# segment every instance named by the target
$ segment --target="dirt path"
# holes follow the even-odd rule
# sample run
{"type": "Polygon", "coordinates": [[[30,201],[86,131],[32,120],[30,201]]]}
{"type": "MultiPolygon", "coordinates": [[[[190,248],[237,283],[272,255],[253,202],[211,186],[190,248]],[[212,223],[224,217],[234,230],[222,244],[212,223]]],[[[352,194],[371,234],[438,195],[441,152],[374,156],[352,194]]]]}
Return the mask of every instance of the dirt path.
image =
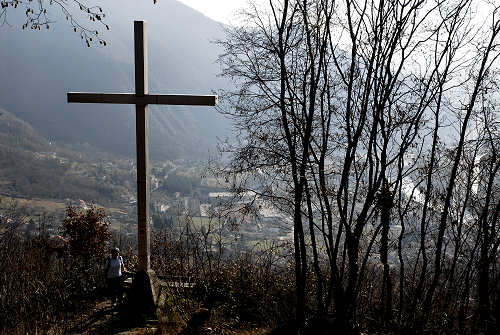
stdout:
{"type": "Polygon", "coordinates": [[[71,329],[66,333],[68,334],[77,335],[75,334],[92,335],[110,334],[115,335],[136,335],[149,334],[151,335],[159,333],[153,322],[147,323],[140,327],[128,325],[125,321],[120,318],[120,306],[111,304],[111,300],[107,300],[96,301],[94,306],[90,308],[85,312],[81,314],[73,320],[71,329]]]}
{"type": "MultiPolygon", "coordinates": [[[[193,328],[183,327],[176,323],[159,325],[157,320],[150,320],[139,324],[130,322],[129,318],[123,316],[124,314],[119,305],[113,305],[110,300],[101,296],[93,300],[82,303],[80,310],[75,316],[70,318],[62,328],[60,324],[54,328],[52,332],[46,333],[52,335],[64,334],[79,335],[168,335],[259,335],[269,334],[270,329],[265,328],[248,330],[241,330],[233,329],[229,324],[221,321],[215,324],[207,320],[197,327],[193,328]]],[[[197,313],[195,313],[191,319],[196,320],[197,313]]],[[[193,322],[189,321],[188,324],[193,322]]]]}

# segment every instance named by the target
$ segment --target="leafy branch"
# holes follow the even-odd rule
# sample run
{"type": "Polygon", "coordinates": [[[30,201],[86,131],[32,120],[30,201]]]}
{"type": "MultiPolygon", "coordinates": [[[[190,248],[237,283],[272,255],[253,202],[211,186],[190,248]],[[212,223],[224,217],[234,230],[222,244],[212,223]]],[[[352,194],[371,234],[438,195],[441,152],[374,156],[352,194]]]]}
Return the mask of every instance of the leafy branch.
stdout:
{"type": "Polygon", "coordinates": [[[81,1],[75,0],[2,0],[0,3],[0,26],[9,25],[7,18],[8,10],[11,10],[23,8],[26,18],[22,25],[22,29],[40,30],[43,28],[49,29],[52,24],[56,22],[50,18],[51,7],[55,7],[59,9],[75,32],[79,32],[81,39],[85,41],[86,45],[89,47],[93,44],[107,45],[107,43],[102,37],[100,31],[104,29],[109,30],[109,26],[105,21],[106,14],[103,11],[102,7],[98,6],[91,6],[81,1]],[[86,16],[91,23],[90,25],[82,24],[76,16],[78,10],[86,16]],[[95,24],[101,25],[96,29],[95,24]]]}

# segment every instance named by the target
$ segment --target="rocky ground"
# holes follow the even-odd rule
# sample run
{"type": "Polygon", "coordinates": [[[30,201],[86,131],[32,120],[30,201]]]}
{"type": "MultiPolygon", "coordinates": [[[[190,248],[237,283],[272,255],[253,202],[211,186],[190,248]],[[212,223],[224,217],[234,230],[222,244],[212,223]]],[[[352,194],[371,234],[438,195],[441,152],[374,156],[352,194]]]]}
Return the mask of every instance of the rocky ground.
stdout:
{"type": "Polygon", "coordinates": [[[158,332],[157,321],[155,320],[147,321],[144,325],[135,326],[128,324],[120,316],[120,306],[116,304],[112,304],[109,299],[99,299],[87,308],[85,312],[83,312],[71,321],[72,325],[67,334],[80,334],[91,335],[106,334],[125,335],[160,334],[162,332],[158,332]]]}
{"type": "Polygon", "coordinates": [[[200,313],[195,313],[192,318],[187,324],[180,322],[161,323],[157,320],[147,320],[140,323],[131,323],[128,319],[123,317],[122,308],[119,304],[112,304],[110,300],[105,298],[99,298],[92,302],[87,302],[86,307],[79,315],[66,322],[65,329],[61,331],[61,324],[49,333],[56,334],[62,333],[67,334],[99,335],[103,334],[122,335],[193,335],[197,334],[204,335],[264,335],[269,333],[269,329],[240,330],[232,329],[223,322],[215,324],[207,319],[202,317],[200,323],[200,313]]]}

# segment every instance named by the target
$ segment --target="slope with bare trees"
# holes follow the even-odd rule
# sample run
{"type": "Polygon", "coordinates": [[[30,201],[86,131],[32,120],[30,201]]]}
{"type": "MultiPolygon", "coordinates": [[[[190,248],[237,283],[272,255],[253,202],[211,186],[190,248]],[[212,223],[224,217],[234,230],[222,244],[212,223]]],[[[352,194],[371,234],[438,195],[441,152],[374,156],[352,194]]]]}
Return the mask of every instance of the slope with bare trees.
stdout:
{"type": "Polygon", "coordinates": [[[233,176],[235,194],[251,191],[293,217],[297,318],[299,325],[312,316],[323,318],[332,312],[337,329],[349,334],[366,322],[367,315],[381,320],[384,327],[418,332],[448,328],[464,333],[479,331],[487,335],[498,331],[498,307],[497,296],[499,225],[498,120],[494,91],[498,77],[499,8],[488,2],[468,0],[450,1],[298,1],[291,0],[255,5],[244,14],[248,25],[230,30],[228,39],[220,43],[227,50],[220,58],[224,75],[235,81],[236,90],[224,93],[223,112],[234,118],[241,140],[224,148],[234,159],[219,172],[233,176]],[[311,279],[315,288],[316,308],[311,311],[303,310],[305,291],[311,279]],[[378,287],[372,288],[374,277],[378,287]]]}

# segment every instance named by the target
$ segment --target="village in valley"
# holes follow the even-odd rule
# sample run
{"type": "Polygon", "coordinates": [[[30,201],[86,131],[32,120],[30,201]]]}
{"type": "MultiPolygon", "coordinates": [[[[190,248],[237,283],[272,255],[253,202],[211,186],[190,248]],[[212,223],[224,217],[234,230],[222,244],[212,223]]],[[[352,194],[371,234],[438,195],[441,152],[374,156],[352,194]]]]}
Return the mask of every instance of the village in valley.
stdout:
{"type": "MultiPolygon", "coordinates": [[[[155,231],[169,231],[180,235],[189,230],[202,232],[210,229],[213,234],[223,234],[228,245],[225,249],[230,252],[249,251],[258,246],[260,242],[271,241],[292,241],[291,218],[276,210],[255,194],[239,199],[242,207],[253,202],[253,211],[245,214],[240,211],[233,211],[229,216],[224,211],[229,201],[234,205],[234,195],[229,191],[229,183],[207,175],[203,162],[180,159],[166,162],[153,162],[150,172],[150,187],[151,191],[150,208],[151,227],[155,231]]],[[[81,210],[86,210],[95,205],[104,209],[111,229],[116,235],[134,242],[137,237],[137,201],[134,187],[136,165],[134,160],[125,158],[90,163],[85,168],[86,177],[97,182],[109,182],[120,186],[109,200],[100,203],[82,199],[24,199],[21,194],[5,194],[0,197],[0,215],[5,215],[14,205],[19,215],[9,221],[11,225],[30,236],[43,235],[54,237],[60,234],[60,224],[65,215],[66,205],[81,210]],[[118,176],[127,179],[117,180],[118,176]]],[[[71,162],[69,158],[53,153],[36,152],[32,155],[40,160],[54,160],[57,164],[71,166],[75,174],[80,163],[71,162]]]]}
{"type": "Polygon", "coordinates": [[[0,0],[0,334],[235,335],[500,334],[500,7],[499,0],[400,0],[396,1],[338,0],[178,0],[141,2],[130,0],[76,0],[0,0]],[[236,12],[227,14],[230,2],[236,12]]]}

